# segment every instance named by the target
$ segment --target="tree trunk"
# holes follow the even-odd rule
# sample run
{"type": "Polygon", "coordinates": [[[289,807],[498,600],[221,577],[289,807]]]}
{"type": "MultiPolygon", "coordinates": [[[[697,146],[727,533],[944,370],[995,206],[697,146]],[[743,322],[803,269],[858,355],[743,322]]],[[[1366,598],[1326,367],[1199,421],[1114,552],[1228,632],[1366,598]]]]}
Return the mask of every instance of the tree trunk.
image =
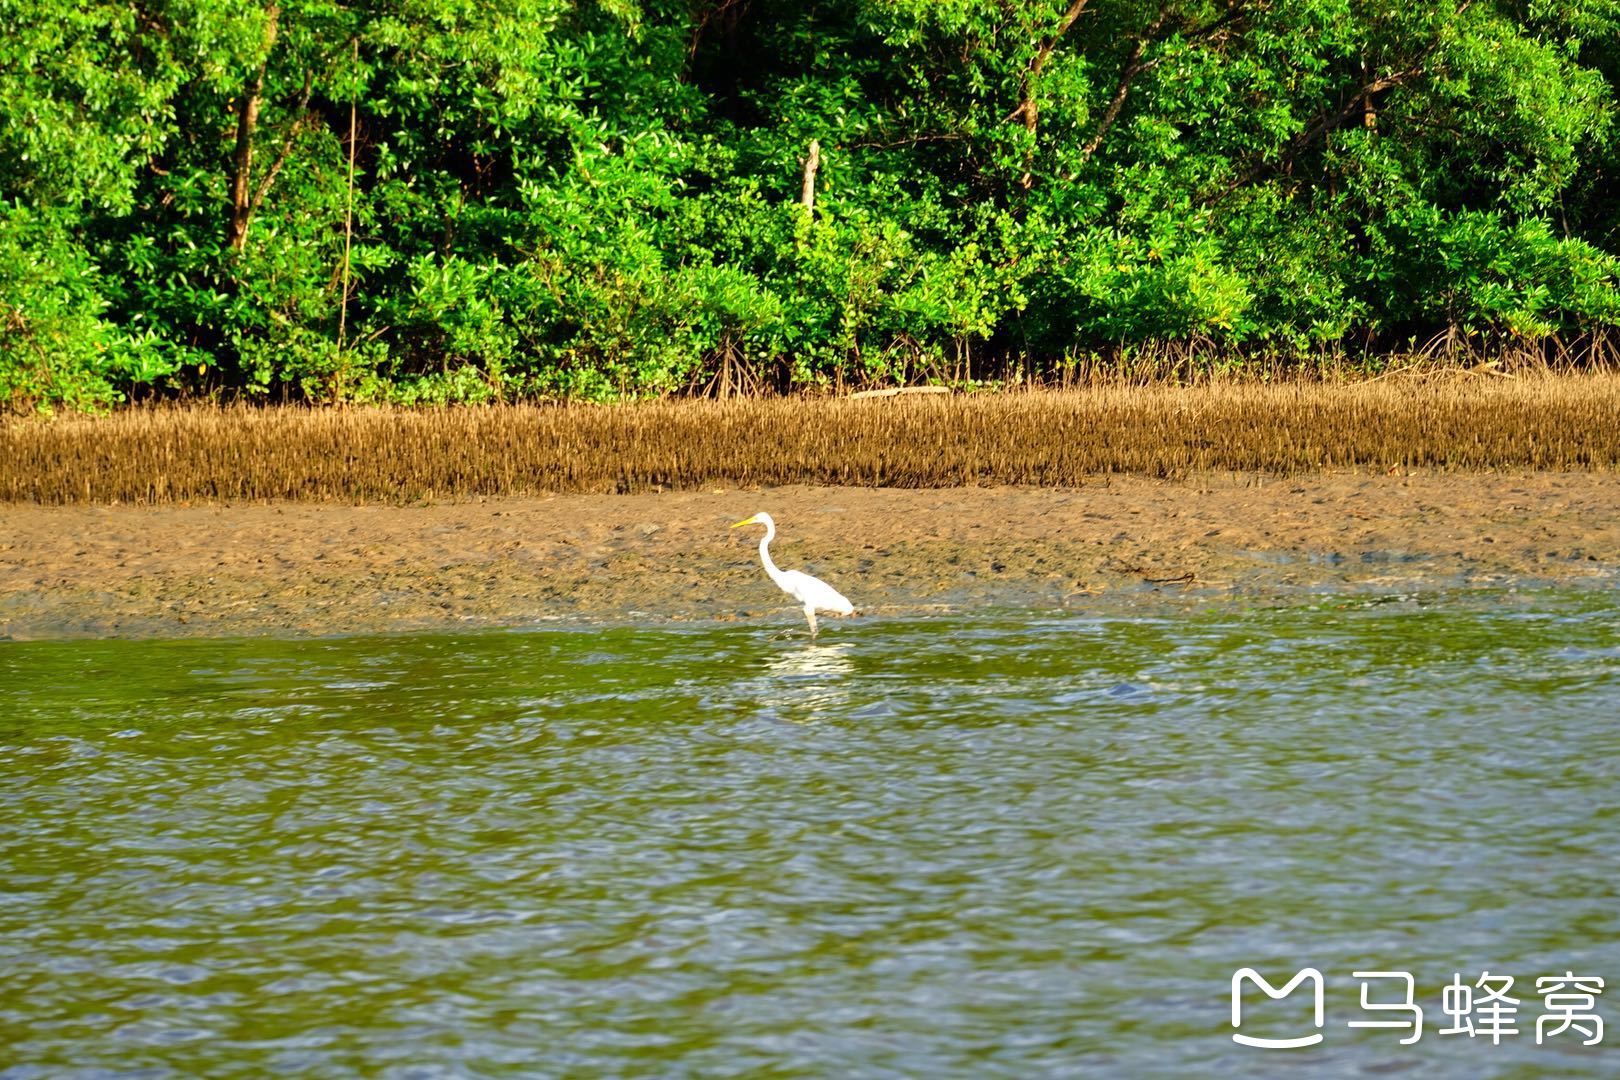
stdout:
{"type": "Polygon", "coordinates": [[[233,159],[231,216],[228,223],[227,238],[230,247],[236,251],[243,251],[254,203],[251,186],[252,140],[256,129],[269,57],[277,35],[281,10],[278,4],[273,3],[266,9],[260,63],[249,72],[237,110],[236,142],[233,159]]]}
{"type": "MultiPolygon", "coordinates": [[[[1371,93],[1365,93],[1362,99],[1362,120],[1364,128],[1370,131],[1377,131],[1377,113],[1375,104],[1371,93]]],[[[1361,63],[1362,74],[1364,82],[1370,81],[1371,69],[1364,57],[1361,63]]]]}
{"type": "Polygon", "coordinates": [[[1039,106],[1037,96],[1038,83],[1047,61],[1059,41],[1075,23],[1086,7],[1088,0],[1073,0],[1051,35],[1044,40],[1029,63],[1023,83],[1023,91],[1019,105],[1007,119],[1021,117],[1032,143],[1026,153],[1025,170],[1019,182],[1026,191],[1033,183],[1034,142],[1038,129],[1039,106]]]}
{"type": "MultiPolygon", "coordinates": [[[[342,287],[337,345],[340,353],[345,345],[346,318],[350,284],[350,269],[353,217],[355,150],[357,131],[357,95],[351,98],[351,110],[349,136],[344,245],[342,268],[342,287]]],[[[358,67],[358,37],[353,42],[354,64],[358,67]]],[[[306,80],[306,99],[308,84],[306,80]]]]}
{"type": "Polygon", "coordinates": [[[815,181],[820,162],[819,140],[812,139],[809,145],[807,157],[804,164],[800,202],[808,212],[813,212],[815,196],[815,181]]]}

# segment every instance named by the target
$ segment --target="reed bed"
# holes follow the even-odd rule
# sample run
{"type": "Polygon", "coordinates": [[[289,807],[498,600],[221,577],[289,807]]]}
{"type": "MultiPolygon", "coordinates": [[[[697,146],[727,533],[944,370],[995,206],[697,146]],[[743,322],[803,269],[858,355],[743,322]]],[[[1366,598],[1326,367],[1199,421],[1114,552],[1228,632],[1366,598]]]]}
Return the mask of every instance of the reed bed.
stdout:
{"type": "Polygon", "coordinates": [[[1620,375],[1501,378],[1481,376],[1338,383],[1215,383],[1192,387],[1106,385],[1071,391],[936,395],[867,400],[795,398],[667,401],[621,406],[545,405],[434,409],[197,407],[133,409],[102,417],[0,423],[0,501],[41,503],[314,500],[407,502],[425,498],[792,483],[914,487],[990,484],[1077,485],[1100,474],[1127,473],[1172,477],[1217,469],[1291,474],[1326,469],[1613,469],[1620,465],[1620,375]]]}

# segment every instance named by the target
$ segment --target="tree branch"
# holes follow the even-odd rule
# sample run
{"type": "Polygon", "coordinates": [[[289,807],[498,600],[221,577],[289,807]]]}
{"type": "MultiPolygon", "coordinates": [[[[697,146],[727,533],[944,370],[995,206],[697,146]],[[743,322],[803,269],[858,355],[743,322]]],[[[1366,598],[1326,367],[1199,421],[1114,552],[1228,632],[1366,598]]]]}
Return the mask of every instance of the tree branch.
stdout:
{"type": "MultiPolygon", "coordinates": [[[[1425,71],[1425,60],[1419,60],[1416,64],[1402,71],[1370,81],[1353,91],[1345,102],[1336,109],[1319,117],[1309,128],[1292,138],[1285,148],[1281,157],[1274,163],[1262,161],[1256,164],[1217,195],[1205,202],[1206,206],[1215,205],[1269,171],[1289,167],[1300,153],[1320,137],[1340,126],[1363,109],[1372,95],[1402,84],[1425,71]]],[[[1425,56],[1433,49],[1425,50],[1425,56]]]]}
{"type": "Polygon", "coordinates": [[[687,53],[688,62],[695,57],[700,46],[703,33],[711,24],[728,18],[734,19],[740,16],[740,10],[749,0],[718,0],[703,6],[696,14],[689,39],[687,53]]]}
{"type": "Polygon", "coordinates": [[[1140,59],[1148,42],[1143,38],[1137,42],[1128,58],[1115,92],[1104,111],[1094,134],[1081,148],[1081,162],[1089,160],[1101,145],[1105,137],[1120,113],[1129,91],[1131,83],[1137,75],[1158,63],[1157,59],[1143,64],[1140,59]]]}
{"type": "Polygon", "coordinates": [[[1027,67],[1025,76],[1021,83],[1020,103],[1005,117],[1003,122],[1011,122],[1022,117],[1027,129],[1033,131],[1038,121],[1038,107],[1034,99],[1035,84],[1058,41],[1072,26],[1084,9],[1089,0],[1074,0],[1052,35],[1045,39],[1027,67]]]}
{"type": "MultiPolygon", "coordinates": [[[[1216,195],[1203,201],[1206,207],[1215,205],[1272,169],[1290,167],[1297,156],[1313,142],[1360,113],[1365,124],[1367,116],[1375,116],[1372,95],[1391,89],[1425,73],[1430,58],[1442,45],[1442,37],[1437,34],[1421,51],[1407,68],[1389,75],[1366,81],[1343,101],[1337,109],[1322,115],[1310,128],[1291,139],[1276,163],[1259,162],[1216,195]]],[[[1451,13],[1451,18],[1460,19],[1470,8],[1475,0],[1463,0],[1451,13]]],[[[1364,60],[1363,73],[1367,71],[1364,60]]]]}
{"type": "MultiPolygon", "coordinates": [[[[1126,61],[1114,93],[1103,113],[1096,132],[1081,149],[1081,162],[1087,161],[1094,155],[1120,114],[1134,79],[1143,72],[1159,64],[1163,57],[1143,62],[1141,58],[1147,46],[1157,40],[1157,36],[1168,17],[1168,5],[1161,7],[1155,20],[1136,41],[1126,61]]],[[[1183,37],[1189,41],[1215,37],[1246,13],[1241,5],[1235,5],[1224,15],[1203,27],[1183,33],[1183,37]]]]}
{"type": "Polygon", "coordinates": [[[962,132],[939,132],[913,135],[885,142],[870,140],[841,144],[839,148],[846,147],[851,149],[862,148],[881,150],[913,147],[924,143],[961,141],[969,136],[962,132]]]}
{"type": "Polygon", "coordinates": [[[312,74],[306,72],[304,86],[297,105],[294,110],[294,119],[283,141],[277,157],[268,173],[263,177],[250,202],[249,215],[257,213],[259,207],[288,158],[294,142],[307,118],[307,109],[312,90],[312,74]]]}
{"type": "Polygon", "coordinates": [[[1029,64],[1022,85],[1020,104],[1006,118],[1007,123],[1020,117],[1031,136],[1031,145],[1026,154],[1025,171],[1020,182],[1026,190],[1032,185],[1033,138],[1037,131],[1039,107],[1036,96],[1039,79],[1048,59],[1059,41],[1075,23],[1086,7],[1088,0],[1073,0],[1051,35],[1046,37],[1029,64]]]}
{"type": "MultiPolygon", "coordinates": [[[[1142,58],[1148,46],[1162,39],[1162,32],[1170,16],[1170,3],[1162,3],[1153,21],[1136,37],[1122,68],[1120,79],[1092,137],[1081,149],[1081,162],[1089,160],[1097,151],[1120,114],[1135,77],[1162,62],[1162,57],[1144,62],[1142,58]]],[[[1024,101],[1007,117],[1009,121],[1020,116],[1033,137],[1036,130],[1038,107],[1034,94],[1034,77],[1039,75],[1059,36],[1068,30],[1084,8],[1086,0],[1077,0],[1060,24],[1056,35],[1048,39],[1030,65],[1030,78],[1026,79],[1024,101]]],[[[1224,14],[1200,28],[1180,31],[1188,41],[1214,37],[1244,16],[1252,5],[1236,2],[1229,4],[1224,14]]],[[[1026,155],[1026,169],[1020,183],[1026,190],[1033,185],[1032,167],[1034,148],[1032,144],[1026,155]]]]}

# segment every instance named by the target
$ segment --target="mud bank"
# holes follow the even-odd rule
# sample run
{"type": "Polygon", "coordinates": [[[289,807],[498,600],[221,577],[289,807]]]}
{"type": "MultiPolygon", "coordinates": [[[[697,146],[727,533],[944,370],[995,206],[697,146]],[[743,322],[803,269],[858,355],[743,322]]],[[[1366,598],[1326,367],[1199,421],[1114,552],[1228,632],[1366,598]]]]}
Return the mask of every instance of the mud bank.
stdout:
{"type": "Polygon", "coordinates": [[[1173,482],[1118,476],[1074,489],[1004,487],[906,490],[800,486],[635,495],[569,495],[400,506],[309,504],[72,507],[0,506],[0,637],[315,635],[599,621],[761,620],[791,625],[796,615],[757,567],[755,529],[729,531],[729,523],[763,508],[778,519],[777,560],[826,577],[873,617],[986,606],[1109,609],[1294,596],[1320,591],[1375,595],[1550,583],[1620,585],[1620,476],[1597,471],[1399,475],[1327,474],[1281,479],[1226,473],[1173,482]]]}

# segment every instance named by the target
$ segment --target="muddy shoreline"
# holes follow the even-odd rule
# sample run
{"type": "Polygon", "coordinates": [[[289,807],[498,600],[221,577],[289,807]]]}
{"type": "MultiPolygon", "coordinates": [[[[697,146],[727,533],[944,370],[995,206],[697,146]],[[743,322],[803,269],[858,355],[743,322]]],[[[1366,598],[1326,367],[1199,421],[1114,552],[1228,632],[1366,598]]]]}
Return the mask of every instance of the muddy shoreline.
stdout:
{"type": "Polygon", "coordinates": [[[1115,610],[1338,593],[1366,596],[1555,584],[1607,588],[1620,585],[1620,476],[1610,472],[1524,472],[1407,474],[1330,473],[1286,478],[1224,473],[1171,482],[1119,475],[1070,489],[1001,487],[912,490],[799,486],[642,494],[494,498],[404,506],[293,503],[167,507],[0,505],[0,637],[16,640],[77,637],[294,636],[571,623],[749,620],[793,626],[795,612],[758,569],[754,530],[728,531],[729,523],[764,508],[778,519],[777,560],[828,578],[870,616],[899,616],[987,607],[1115,610]]]}

